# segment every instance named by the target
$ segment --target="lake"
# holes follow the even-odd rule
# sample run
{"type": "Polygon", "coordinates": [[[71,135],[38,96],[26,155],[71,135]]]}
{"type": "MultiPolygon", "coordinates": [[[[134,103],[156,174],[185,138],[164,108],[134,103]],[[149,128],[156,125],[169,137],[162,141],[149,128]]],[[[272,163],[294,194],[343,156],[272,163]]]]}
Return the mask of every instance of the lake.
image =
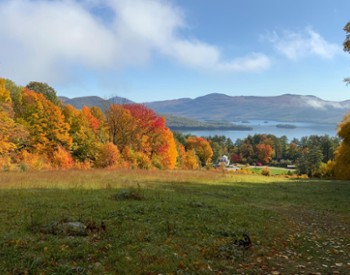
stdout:
{"type": "Polygon", "coordinates": [[[246,122],[233,122],[234,124],[241,125],[245,125],[253,128],[253,130],[245,131],[238,131],[234,130],[226,131],[211,130],[201,131],[181,131],[182,133],[187,134],[192,134],[198,136],[206,136],[223,135],[231,139],[234,143],[237,138],[244,139],[249,135],[260,134],[272,134],[278,137],[280,137],[284,135],[287,136],[290,142],[294,137],[299,139],[304,136],[317,135],[323,135],[336,136],[336,131],[337,125],[325,124],[310,123],[300,122],[286,122],[268,121],[254,120],[250,120],[246,122]],[[279,128],[275,126],[278,124],[284,124],[293,125],[297,128],[279,128]]]}

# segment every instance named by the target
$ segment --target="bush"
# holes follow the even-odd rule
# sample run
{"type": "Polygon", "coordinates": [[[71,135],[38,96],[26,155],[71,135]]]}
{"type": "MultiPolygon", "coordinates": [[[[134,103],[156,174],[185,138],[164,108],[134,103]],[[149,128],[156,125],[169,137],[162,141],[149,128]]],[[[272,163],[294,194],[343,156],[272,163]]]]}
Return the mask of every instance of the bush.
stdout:
{"type": "Polygon", "coordinates": [[[320,174],[320,176],[323,178],[331,178],[335,176],[335,171],[334,167],[335,165],[334,161],[329,160],[327,163],[322,163],[320,169],[319,168],[320,174]]]}
{"type": "Polygon", "coordinates": [[[264,176],[270,176],[271,175],[270,170],[268,167],[266,167],[261,170],[261,174],[264,176]]]}
{"type": "Polygon", "coordinates": [[[95,162],[95,166],[101,168],[112,167],[116,167],[120,165],[121,161],[121,159],[119,151],[117,146],[110,142],[110,143],[100,145],[98,149],[98,152],[97,157],[95,162]]]}
{"type": "Polygon", "coordinates": [[[248,175],[253,174],[252,170],[247,167],[243,167],[245,168],[241,168],[241,169],[236,171],[237,174],[248,175]]]}
{"type": "Polygon", "coordinates": [[[152,162],[149,157],[145,154],[141,152],[137,152],[136,154],[135,152],[136,164],[137,162],[137,167],[141,169],[151,169],[152,167],[152,162]]]}
{"type": "Polygon", "coordinates": [[[55,168],[68,169],[73,167],[74,163],[72,157],[69,152],[68,152],[62,147],[58,147],[58,149],[53,153],[52,162],[52,163],[55,168]]]}
{"type": "Polygon", "coordinates": [[[28,151],[24,150],[18,155],[18,162],[22,171],[33,170],[48,170],[52,168],[50,162],[46,156],[34,153],[29,153],[28,151]]]}
{"type": "Polygon", "coordinates": [[[8,171],[12,170],[9,168],[12,166],[11,163],[11,159],[8,157],[0,157],[0,171],[8,171]]]}
{"type": "Polygon", "coordinates": [[[139,185],[137,189],[135,188],[123,189],[113,196],[113,199],[118,200],[142,200],[144,199],[144,195],[140,187],[139,185]]]}

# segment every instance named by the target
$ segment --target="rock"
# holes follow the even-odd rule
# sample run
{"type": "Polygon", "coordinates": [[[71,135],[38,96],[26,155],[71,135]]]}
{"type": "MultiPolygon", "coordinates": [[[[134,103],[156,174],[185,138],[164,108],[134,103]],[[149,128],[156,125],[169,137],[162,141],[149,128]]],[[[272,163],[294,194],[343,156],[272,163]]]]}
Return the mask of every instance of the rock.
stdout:
{"type": "Polygon", "coordinates": [[[62,223],[62,230],[63,234],[71,236],[85,236],[86,234],[86,225],[80,222],[64,222],[66,223],[62,223]]]}

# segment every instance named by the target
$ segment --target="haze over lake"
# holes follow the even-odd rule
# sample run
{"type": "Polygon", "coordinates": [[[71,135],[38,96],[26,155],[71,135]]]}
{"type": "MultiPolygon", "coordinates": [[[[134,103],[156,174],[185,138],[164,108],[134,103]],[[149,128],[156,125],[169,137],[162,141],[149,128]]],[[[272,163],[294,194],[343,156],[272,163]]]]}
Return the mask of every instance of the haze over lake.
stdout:
{"type": "Polygon", "coordinates": [[[252,130],[246,131],[216,131],[182,131],[182,133],[187,134],[192,134],[198,136],[206,136],[223,135],[229,138],[234,142],[239,138],[243,139],[249,135],[260,134],[272,134],[278,137],[280,137],[284,135],[287,136],[290,142],[294,137],[299,139],[304,136],[317,135],[323,135],[336,136],[336,131],[337,125],[331,124],[319,124],[315,123],[295,122],[280,122],[274,121],[252,120],[244,122],[234,122],[234,124],[241,125],[245,125],[253,128],[252,130]],[[293,125],[297,128],[279,128],[275,126],[279,124],[293,125]]]}

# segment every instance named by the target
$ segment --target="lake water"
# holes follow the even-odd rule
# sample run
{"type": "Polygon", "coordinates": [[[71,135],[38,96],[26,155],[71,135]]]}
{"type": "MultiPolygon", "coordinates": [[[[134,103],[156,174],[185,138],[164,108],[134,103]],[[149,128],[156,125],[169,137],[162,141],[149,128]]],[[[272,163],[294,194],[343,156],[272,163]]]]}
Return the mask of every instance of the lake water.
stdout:
{"type": "Polygon", "coordinates": [[[206,136],[223,135],[231,139],[234,143],[237,138],[244,139],[249,135],[260,134],[272,134],[278,137],[280,137],[284,135],[287,136],[290,142],[294,137],[299,139],[304,136],[317,135],[323,135],[336,136],[336,131],[337,125],[323,124],[310,123],[298,122],[284,122],[270,121],[250,120],[249,123],[238,122],[234,122],[234,124],[248,126],[253,128],[253,130],[247,131],[208,131],[184,131],[181,133],[188,134],[192,134],[198,136],[206,136]],[[276,125],[278,124],[287,124],[296,126],[296,128],[277,128],[276,125]]]}

